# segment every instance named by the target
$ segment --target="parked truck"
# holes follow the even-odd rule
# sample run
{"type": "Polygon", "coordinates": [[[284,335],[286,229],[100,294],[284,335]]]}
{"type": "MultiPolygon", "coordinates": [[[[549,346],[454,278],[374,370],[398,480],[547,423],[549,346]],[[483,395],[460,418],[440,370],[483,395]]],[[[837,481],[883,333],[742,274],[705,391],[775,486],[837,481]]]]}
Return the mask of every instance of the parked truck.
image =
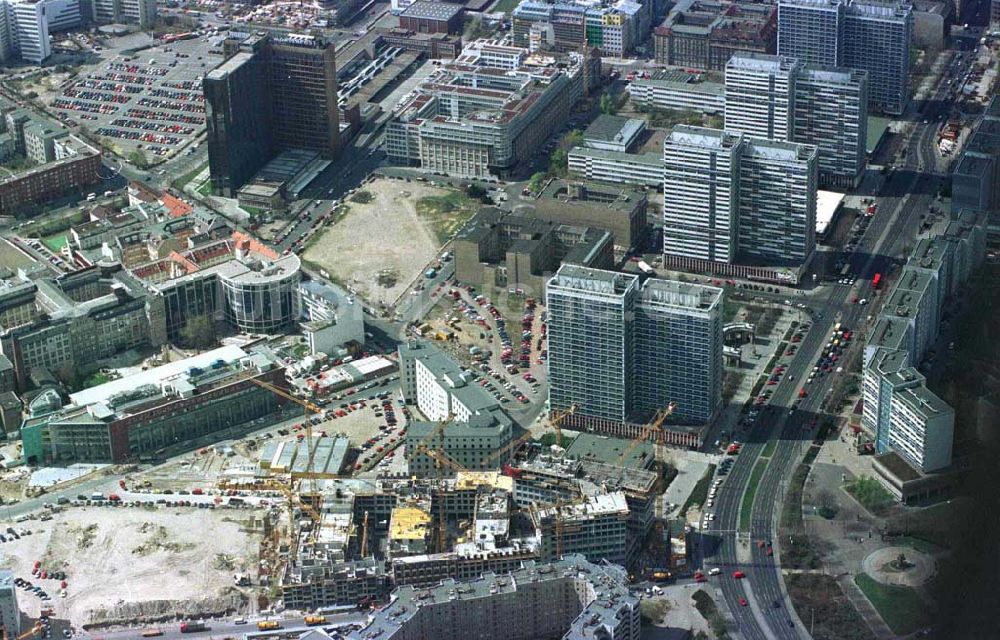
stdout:
{"type": "Polygon", "coordinates": [[[207,630],[207,626],[202,622],[193,622],[188,621],[180,623],[180,633],[191,633],[196,632],[203,631],[207,630]]]}
{"type": "Polygon", "coordinates": [[[281,627],[280,626],[279,622],[274,620],[262,620],[257,623],[258,630],[263,631],[275,630],[281,627]]]}
{"type": "Polygon", "coordinates": [[[306,625],[311,626],[321,625],[326,623],[326,617],[321,615],[308,615],[304,617],[304,621],[306,625]]]}
{"type": "Polygon", "coordinates": [[[637,268],[645,274],[651,276],[655,275],[655,271],[653,269],[649,264],[644,261],[640,260],[637,264],[637,268]]]}

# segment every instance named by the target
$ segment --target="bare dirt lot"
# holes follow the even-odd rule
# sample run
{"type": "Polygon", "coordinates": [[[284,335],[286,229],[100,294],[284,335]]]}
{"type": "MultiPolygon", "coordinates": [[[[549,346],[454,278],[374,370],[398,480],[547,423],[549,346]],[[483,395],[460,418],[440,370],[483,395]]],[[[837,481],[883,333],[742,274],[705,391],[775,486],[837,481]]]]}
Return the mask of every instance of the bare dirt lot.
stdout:
{"type": "MultiPolygon", "coordinates": [[[[259,536],[248,530],[253,511],[189,509],[155,509],[89,507],[68,509],[46,522],[30,522],[19,525],[31,529],[33,534],[5,544],[2,565],[12,569],[15,575],[43,587],[50,596],[56,617],[80,625],[133,618],[164,619],[203,612],[222,613],[240,609],[246,599],[233,588],[233,574],[256,564],[259,536]],[[60,598],[58,581],[33,578],[30,571],[37,560],[46,571],[65,571],[68,585],[66,598],[60,598]]],[[[22,591],[18,595],[21,609],[34,618],[39,614],[41,600],[22,591]]]]}
{"type": "Polygon", "coordinates": [[[386,179],[375,179],[345,203],[349,211],[339,220],[317,236],[302,257],[330,273],[333,279],[356,290],[361,297],[373,304],[390,304],[403,294],[408,286],[435,257],[441,245],[440,235],[443,228],[456,226],[447,217],[466,216],[468,212],[450,204],[458,192],[414,182],[409,183],[386,179]],[[448,211],[432,205],[446,203],[448,211]]]}

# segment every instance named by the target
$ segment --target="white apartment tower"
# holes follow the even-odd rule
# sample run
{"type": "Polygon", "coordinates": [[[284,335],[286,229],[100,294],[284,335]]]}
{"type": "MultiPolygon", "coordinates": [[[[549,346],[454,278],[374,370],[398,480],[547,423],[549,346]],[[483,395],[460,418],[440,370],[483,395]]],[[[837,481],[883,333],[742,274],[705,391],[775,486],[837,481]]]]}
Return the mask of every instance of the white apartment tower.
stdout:
{"type": "Polygon", "coordinates": [[[16,638],[20,633],[20,615],[13,573],[9,570],[0,569],[0,628],[9,638],[16,638]]]}
{"type": "Polygon", "coordinates": [[[726,103],[725,110],[725,130],[734,133],[742,133],[748,136],[773,140],[788,141],[792,139],[793,132],[796,79],[802,64],[795,59],[764,54],[740,53],[733,56],[726,65],[725,76],[726,103]]]}
{"type": "Polygon", "coordinates": [[[805,64],[796,80],[793,142],[817,145],[819,152],[818,160],[820,176],[820,184],[853,189],[859,181],[866,162],[867,123],[868,117],[868,72],[863,70],[805,64]]]}
{"type": "Polygon", "coordinates": [[[11,39],[13,51],[25,62],[40,64],[51,55],[51,47],[49,39],[49,28],[45,3],[39,0],[17,0],[7,5],[8,17],[8,24],[12,35],[11,39]]]}
{"type": "Polygon", "coordinates": [[[778,264],[803,264],[809,260],[815,247],[815,234],[818,169],[816,146],[751,138],[743,148],[740,164],[738,226],[737,238],[740,260],[747,263],[778,264]]]}
{"type": "Polygon", "coordinates": [[[732,262],[736,255],[736,229],[735,222],[738,205],[738,189],[740,154],[744,141],[742,135],[711,129],[678,125],[667,136],[664,143],[664,212],[663,216],[664,253],[675,257],[720,262],[732,262]]]}

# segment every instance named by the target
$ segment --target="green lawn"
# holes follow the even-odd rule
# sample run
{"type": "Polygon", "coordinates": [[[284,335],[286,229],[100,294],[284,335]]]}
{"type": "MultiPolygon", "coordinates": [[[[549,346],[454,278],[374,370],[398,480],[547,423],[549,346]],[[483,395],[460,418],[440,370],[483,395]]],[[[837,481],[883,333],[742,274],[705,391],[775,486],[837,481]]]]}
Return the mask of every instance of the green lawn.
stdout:
{"type": "Polygon", "coordinates": [[[67,244],[68,240],[67,234],[58,234],[60,235],[49,236],[41,240],[44,245],[51,251],[54,253],[59,253],[63,247],[67,244]]]}
{"type": "Polygon", "coordinates": [[[844,594],[836,580],[829,575],[805,574],[791,574],[784,577],[789,596],[798,614],[808,627],[814,640],[874,640],[874,637],[863,620],[859,617],[856,609],[844,594]]]}
{"type": "Polygon", "coordinates": [[[190,171],[174,180],[171,185],[178,190],[183,191],[183,188],[208,166],[207,160],[206,162],[197,166],[190,171]]]}
{"type": "Polygon", "coordinates": [[[882,515],[895,501],[892,495],[887,492],[877,480],[871,477],[861,477],[856,481],[846,486],[846,490],[863,506],[874,515],[882,515]]]}
{"type": "Polygon", "coordinates": [[[927,605],[911,587],[885,585],[875,580],[866,574],[862,573],[855,576],[855,582],[879,613],[891,630],[898,635],[907,635],[930,625],[933,619],[927,605]]]}
{"type": "Polygon", "coordinates": [[[704,475],[697,483],[680,511],[680,515],[684,516],[691,505],[695,504],[704,505],[706,500],[709,489],[717,465],[709,465],[704,475]]]}
{"type": "Polygon", "coordinates": [[[503,12],[509,15],[515,7],[519,4],[519,0],[498,0],[489,11],[492,12],[503,12]]]}
{"type": "Polygon", "coordinates": [[[802,526],[801,508],[803,488],[810,469],[809,465],[799,464],[796,468],[788,487],[782,507],[780,523],[780,529],[798,531],[802,526]]]}
{"type": "Polygon", "coordinates": [[[95,372],[83,380],[80,388],[85,389],[103,384],[111,380],[106,374],[99,372],[95,372]]]}
{"type": "Polygon", "coordinates": [[[752,507],[756,491],[767,465],[767,460],[758,460],[749,478],[747,487],[742,499],[740,513],[739,526],[741,530],[749,530],[751,522],[752,507]]]}
{"type": "Polygon", "coordinates": [[[768,458],[772,457],[776,449],[779,439],[775,438],[768,441],[765,446],[761,454],[762,457],[768,458]]]}

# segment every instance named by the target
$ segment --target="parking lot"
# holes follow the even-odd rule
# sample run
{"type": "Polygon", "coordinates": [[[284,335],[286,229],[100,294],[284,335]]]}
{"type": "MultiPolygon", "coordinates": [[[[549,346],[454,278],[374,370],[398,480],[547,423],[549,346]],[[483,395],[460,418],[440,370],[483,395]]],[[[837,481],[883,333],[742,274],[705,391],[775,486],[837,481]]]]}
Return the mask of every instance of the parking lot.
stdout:
{"type": "Polygon", "coordinates": [[[204,100],[201,87],[202,77],[221,60],[221,56],[208,53],[209,44],[201,40],[187,40],[159,46],[130,56],[119,55],[81,77],[52,101],[52,107],[68,121],[85,127],[105,139],[119,155],[128,158],[138,151],[150,162],[184,152],[193,152],[194,147],[186,148],[205,129],[204,100]]]}

